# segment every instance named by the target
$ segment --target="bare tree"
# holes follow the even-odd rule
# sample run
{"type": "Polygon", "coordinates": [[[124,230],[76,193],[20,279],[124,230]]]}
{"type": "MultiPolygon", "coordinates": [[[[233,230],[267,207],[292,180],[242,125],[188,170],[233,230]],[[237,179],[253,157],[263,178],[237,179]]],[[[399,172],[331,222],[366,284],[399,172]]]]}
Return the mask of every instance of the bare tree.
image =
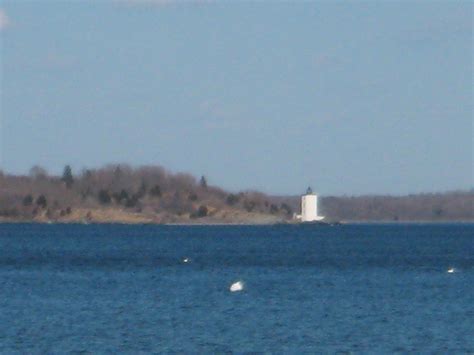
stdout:
{"type": "Polygon", "coordinates": [[[30,177],[36,180],[43,179],[45,179],[48,175],[47,170],[40,166],[36,165],[32,167],[29,172],[30,177]]]}

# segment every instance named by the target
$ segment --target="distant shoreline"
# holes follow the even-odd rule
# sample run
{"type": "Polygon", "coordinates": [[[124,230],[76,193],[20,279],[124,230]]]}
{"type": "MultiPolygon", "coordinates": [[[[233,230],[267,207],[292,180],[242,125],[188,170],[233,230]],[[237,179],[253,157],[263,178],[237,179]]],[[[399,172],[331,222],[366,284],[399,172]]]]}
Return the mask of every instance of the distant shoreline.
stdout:
{"type": "MultiPolygon", "coordinates": [[[[62,176],[50,175],[41,167],[34,167],[27,176],[10,175],[0,172],[0,221],[50,223],[99,223],[189,225],[272,225],[278,223],[296,223],[293,218],[301,211],[301,196],[273,196],[256,191],[230,192],[218,187],[209,185],[205,176],[198,178],[184,173],[172,173],[159,166],[148,166],[133,168],[126,165],[109,165],[95,169],[90,169],[74,174],[70,166],[65,166],[62,176]]],[[[362,196],[319,196],[318,209],[321,215],[326,216],[325,222],[363,223],[367,224],[420,223],[460,223],[474,221],[474,190],[399,196],[380,195],[362,196]]]]}
{"type": "MultiPolygon", "coordinates": [[[[310,226],[310,224],[305,224],[289,222],[259,223],[257,222],[198,222],[194,223],[178,222],[169,223],[149,222],[106,221],[93,221],[89,222],[73,221],[45,221],[23,220],[0,220],[0,224],[17,224],[60,225],[125,225],[129,226],[140,225],[167,226],[187,226],[191,227],[198,226],[310,226]]],[[[474,220],[452,220],[438,221],[426,220],[414,221],[409,220],[405,221],[341,221],[336,224],[320,225],[314,225],[314,227],[338,226],[351,225],[414,225],[421,224],[425,225],[460,224],[474,224],[474,220]]]]}

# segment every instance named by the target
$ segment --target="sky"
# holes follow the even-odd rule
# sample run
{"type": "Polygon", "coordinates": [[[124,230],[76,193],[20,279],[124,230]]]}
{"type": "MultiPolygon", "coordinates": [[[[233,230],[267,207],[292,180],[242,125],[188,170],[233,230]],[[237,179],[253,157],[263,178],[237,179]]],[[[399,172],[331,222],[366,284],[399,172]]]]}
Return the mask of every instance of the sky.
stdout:
{"type": "Polygon", "coordinates": [[[33,165],[39,165],[58,175],[67,163],[77,172],[110,163],[127,163],[133,166],[160,165],[174,172],[188,172],[197,176],[205,175],[210,183],[234,191],[254,189],[277,195],[302,193],[309,184],[321,195],[404,194],[473,188],[473,2],[400,1],[276,2],[139,0],[109,1],[4,1],[0,3],[0,55],[1,65],[0,170],[15,174],[26,174],[33,165]]]}

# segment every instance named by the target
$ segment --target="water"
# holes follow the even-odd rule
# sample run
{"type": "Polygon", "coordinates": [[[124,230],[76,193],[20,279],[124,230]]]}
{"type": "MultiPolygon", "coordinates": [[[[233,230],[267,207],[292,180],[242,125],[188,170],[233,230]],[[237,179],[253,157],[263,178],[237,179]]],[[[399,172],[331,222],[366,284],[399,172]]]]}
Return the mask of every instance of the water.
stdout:
{"type": "Polygon", "coordinates": [[[288,352],[358,353],[415,352],[474,353],[474,225],[348,225],[332,227],[298,226],[205,226],[193,227],[169,226],[0,224],[0,353],[39,353],[90,352],[98,353],[199,352],[288,352]],[[245,285],[242,291],[230,293],[229,286],[239,280],[245,285]]]}

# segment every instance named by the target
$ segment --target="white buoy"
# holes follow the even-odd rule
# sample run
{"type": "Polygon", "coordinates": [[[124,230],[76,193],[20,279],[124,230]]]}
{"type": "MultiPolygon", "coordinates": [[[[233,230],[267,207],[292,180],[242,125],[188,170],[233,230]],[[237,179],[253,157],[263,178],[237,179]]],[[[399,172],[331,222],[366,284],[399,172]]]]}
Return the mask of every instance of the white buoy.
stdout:
{"type": "Polygon", "coordinates": [[[455,268],[449,268],[447,271],[447,273],[454,273],[456,271],[455,268]]]}
{"type": "Polygon", "coordinates": [[[237,281],[230,286],[230,290],[231,292],[235,292],[242,291],[244,287],[244,283],[241,281],[237,281]]]}
{"type": "Polygon", "coordinates": [[[189,258],[184,258],[183,261],[184,263],[188,263],[189,262],[189,258]]]}

